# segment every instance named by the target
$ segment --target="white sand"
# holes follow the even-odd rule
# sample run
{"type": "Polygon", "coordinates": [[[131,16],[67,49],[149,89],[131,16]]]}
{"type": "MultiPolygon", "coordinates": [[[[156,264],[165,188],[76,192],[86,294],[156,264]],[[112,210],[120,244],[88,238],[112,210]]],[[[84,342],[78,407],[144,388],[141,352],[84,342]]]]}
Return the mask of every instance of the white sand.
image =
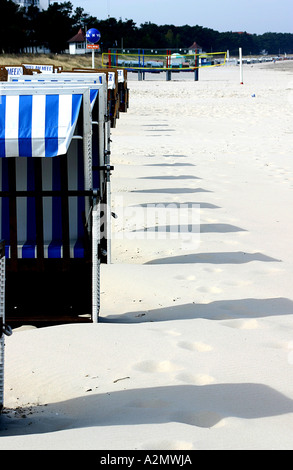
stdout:
{"type": "MultiPolygon", "coordinates": [[[[244,85],[240,85],[238,67],[224,67],[201,70],[199,82],[194,82],[192,75],[174,76],[170,83],[156,75],[140,83],[135,76],[130,79],[130,107],[127,114],[121,115],[112,134],[112,160],[115,166],[112,178],[113,203],[118,216],[112,248],[112,264],[101,268],[101,323],[92,325],[73,325],[16,331],[6,342],[5,379],[5,405],[8,413],[1,416],[0,449],[95,449],[144,450],[249,449],[291,449],[293,418],[293,210],[293,70],[280,70],[277,65],[244,67],[244,85]],[[133,231],[133,212],[151,203],[200,204],[200,234],[193,247],[180,239],[150,240],[151,232],[133,231]]],[[[139,221],[137,230],[146,228],[145,221],[139,221]]]]}

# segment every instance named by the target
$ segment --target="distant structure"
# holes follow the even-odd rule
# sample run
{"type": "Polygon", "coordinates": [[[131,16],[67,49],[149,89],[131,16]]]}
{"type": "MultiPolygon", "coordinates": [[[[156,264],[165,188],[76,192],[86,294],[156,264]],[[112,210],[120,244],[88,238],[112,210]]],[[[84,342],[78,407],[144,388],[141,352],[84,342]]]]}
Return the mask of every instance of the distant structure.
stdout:
{"type": "Polygon", "coordinates": [[[195,42],[188,48],[189,54],[194,54],[196,50],[197,53],[202,53],[203,51],[202,47],[195,42]]]}
{"type": "Polygon", "coordinates": [[[82,30],[81,28],[80,28],[77,34],[74,36],[68,41],[69,45],[69,54],[73,55],[84,54],[88,52],[90,52],[87,48],[86,38],[85,34],[82,30]]]}
{"type": "Polygon", "coordinates": [[[250,36],[253,34],[249,33],[245,32],[247,31],[233,31],[232,34],[236,34],[243,35],[243,34],[250,35],[250,36]]]}
{"type": "Polygon", "coordinates": [[[13,0],[17,5],[23,8],[27,8],[26,9],[31,6],[35,6],[39,8],[41,10],[47,10],[50,4],[50,0],[13,0]]]}

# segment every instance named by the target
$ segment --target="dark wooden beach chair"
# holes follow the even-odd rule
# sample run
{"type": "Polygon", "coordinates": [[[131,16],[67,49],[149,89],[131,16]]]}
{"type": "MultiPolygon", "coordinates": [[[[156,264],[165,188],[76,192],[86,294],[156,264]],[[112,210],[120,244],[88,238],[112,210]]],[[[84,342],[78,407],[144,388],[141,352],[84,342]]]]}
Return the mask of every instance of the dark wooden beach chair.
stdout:
{"type": "Polygon", "coordinates": [[[119,111],[122,112],[127,112],[127,110],[129,106],[129,90],[127,84],[127,70],[125,69],[117,69],[118,75],[118,81],[119,101],[119,111]]]}
{"type": "Polygon", "coordinates": [[[7,81],[8,76],[8,72],[6,68],[4,67],[6,66],[0,66],[0,81],[7,81]]]}

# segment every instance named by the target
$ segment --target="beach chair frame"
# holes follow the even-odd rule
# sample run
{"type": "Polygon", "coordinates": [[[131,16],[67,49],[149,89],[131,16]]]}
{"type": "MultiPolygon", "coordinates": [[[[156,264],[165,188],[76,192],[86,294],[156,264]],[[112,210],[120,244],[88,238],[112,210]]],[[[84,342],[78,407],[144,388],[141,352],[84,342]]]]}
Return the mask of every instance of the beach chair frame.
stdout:
{"type": "Polygon", "coordinates": [[[3,409],[4,401],[4,352],[5,344],[4,335],[10,336],[13,333],[10,327],[6,325],[5,320],[5,244],[2,239],[0,242],[0,415],[3,409]]]}
{"type": "Polygon", "coordinates": [[[3,240],[0,243],[0,415],[3,409],[4,393],[4,334],[3,330],[5,321],[4,314],[5,316],[5,269],[4,265],[5,261],[5,250],[3,240]]]}

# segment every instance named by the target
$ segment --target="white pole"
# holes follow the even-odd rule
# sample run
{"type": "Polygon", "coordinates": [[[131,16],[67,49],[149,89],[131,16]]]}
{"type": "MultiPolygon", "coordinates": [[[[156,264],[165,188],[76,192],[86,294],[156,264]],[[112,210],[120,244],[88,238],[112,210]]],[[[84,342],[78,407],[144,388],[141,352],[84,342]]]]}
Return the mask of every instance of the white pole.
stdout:
{"type": "Polygon", "coordinates": [[[95,67],[95,51],[96,50],[92,49],[92,69],[96,68],[95,67]]]}
{"type": "Polygon", "coordinates": [[[100,264],[99,253],[100,235],[100,231],[101,227],[100,224],[100,215],[101,211],[100,204],[95,202],[92,213],[92,319],[93,323],[98,323],[99,319],[100,303],[100,264]]]}
{"type": "Polygon", "coordinates": [[[242,52],[242,48],[239,48],[239,55],[240,71],[240,84],[243,84],[243,69],[242,52]]]}

